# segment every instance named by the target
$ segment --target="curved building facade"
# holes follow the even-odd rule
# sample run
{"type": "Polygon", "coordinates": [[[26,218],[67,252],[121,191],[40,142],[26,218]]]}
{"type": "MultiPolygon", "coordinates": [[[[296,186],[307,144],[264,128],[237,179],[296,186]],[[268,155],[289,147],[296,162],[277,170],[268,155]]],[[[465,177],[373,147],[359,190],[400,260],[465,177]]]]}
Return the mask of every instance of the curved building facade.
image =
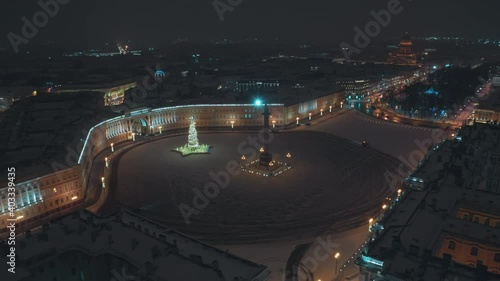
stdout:
{"type": "MultiPolygon", "coordinates": [[[[23,231],[80,208],[85,202],[90,174],[96,156],[112,145],[133,140],[135,134],[153,134],[162,133],[166,134],[170,131],[188,128],[191,116],[195,119],[198,128],[218,128],[223,129],[258,128],[263,126],[262,107],[258,107],[253,104],[198,104],[196,105],[184,105],[153,109],[149,108],[141,109],[129,112],[122,116],[103,121],[90,129],[78,156],[77,166],[66,168],[62,165],[52,165],[54,172],[22,183],[16,183],[15,198],[10,207],[14,207],[12,213],[9,207],[9,192],[8,187],[0,189],[0,238],[6,237],[8,223],[15,219],[18,231],[23,231]]],[[[277,104],[269,104],[272,125],[278,128],[297,122],[297,119],[307,121],[311,117],[318,116],[340,107],[345,97],[344,91],[340,91],[313,99],[291,105],[277,104]]]]}

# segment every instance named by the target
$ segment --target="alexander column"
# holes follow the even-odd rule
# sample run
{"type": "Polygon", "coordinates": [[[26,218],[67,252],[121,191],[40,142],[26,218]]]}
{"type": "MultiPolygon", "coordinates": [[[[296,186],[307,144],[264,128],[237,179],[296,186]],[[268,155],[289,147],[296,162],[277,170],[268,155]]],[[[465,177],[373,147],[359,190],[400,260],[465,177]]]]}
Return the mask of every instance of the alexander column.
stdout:
{"type": "MultiPolygon", "coordinates": [[[[271,144],[267,143],[264,146],[264,151],[261,153],[260,158],[260,165],[262,166],[269,167],[269,164],[272,160],[272,155],[270,152],[270,145],[271,144]]],[[[262,114],[264,117],[264,125],[263,129],[268,133],[270,133],[269,120],[270,114],[269,109],[267,103],[266,103],[264,107],[264,111],[262,114]]]]}

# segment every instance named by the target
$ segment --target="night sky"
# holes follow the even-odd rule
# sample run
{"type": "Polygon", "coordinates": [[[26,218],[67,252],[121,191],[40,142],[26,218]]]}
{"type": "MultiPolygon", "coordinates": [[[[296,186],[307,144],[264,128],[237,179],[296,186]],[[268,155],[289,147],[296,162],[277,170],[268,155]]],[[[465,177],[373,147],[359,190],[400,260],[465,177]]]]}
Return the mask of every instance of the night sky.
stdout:
{"type": "MultiPolygon", "coordinates": [[[[61,5],[59,13],[44,26],[31,42],[42,42],[48,40],[53,40],[65,45],[76,45],[82,47],[98,47],[105,42],[113,42],[131,40],[136,47],[160,46],[177,38],[187,38],[193,40],[202,40],[225,37],[236,39],[255,37],[266,39],[278,37],[282,40],[290,40],[307,43],[311,42],[334,43],[341,41],[352,41],[355,26],[364,27],[372,18],[369,11],[386,9],[388,1],[350,0],[245,0],[231,12],[226,12],[222,23],[216,12],[212,0],[71,0],[67,5],[61,5]]],[[[498,39],[499,35],[499,22],[500,1],[496,0],[473,1],[467,0],[402,0],[403,11],[398,15],[394,15],[388,27],[383,29],[379,37],[384,38],[400,37],[406,30],[414,37],[423,36],[456,36],[498,39]]],[[[2,3],[0,31],[2,35],[0,44],[9,46],[7,35],[10,31],[20,34],[22,24],[21,17],[25,16],[31,19],[34,13],[41,9],[36,1],[15,0],[2,3]]],[[[225,3],[230,0],[219,0],[225,3]]]]}

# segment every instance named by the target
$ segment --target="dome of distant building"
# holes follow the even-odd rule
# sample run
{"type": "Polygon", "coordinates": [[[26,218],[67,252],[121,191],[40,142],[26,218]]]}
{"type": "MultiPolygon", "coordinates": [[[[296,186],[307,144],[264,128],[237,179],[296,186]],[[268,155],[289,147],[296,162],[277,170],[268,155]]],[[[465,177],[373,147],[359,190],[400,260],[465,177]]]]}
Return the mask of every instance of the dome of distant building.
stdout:
{"type": "Polygon", "coordinates": [[[398,65],[417,65],[417,56],[413,49],[413,42],[411,37],[406,32],[401,40],[398,48],[398,52],[395,54],[389,54],[387,61],[388,63],[398,65]]]}

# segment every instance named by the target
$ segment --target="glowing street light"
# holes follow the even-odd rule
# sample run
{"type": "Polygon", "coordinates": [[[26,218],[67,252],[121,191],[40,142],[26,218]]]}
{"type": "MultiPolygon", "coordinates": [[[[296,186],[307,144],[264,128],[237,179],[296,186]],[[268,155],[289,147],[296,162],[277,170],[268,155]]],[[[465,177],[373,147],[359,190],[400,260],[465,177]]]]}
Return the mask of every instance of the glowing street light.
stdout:
{"type": "Polygon", "coordinates": [[[311,120],[312,113],[309,113],[309,120],[311,120]]]}
{"type": "Polygon", "coordinates": [[[383,210],[384,208],[384,211],[387,207],[387,205],[385,203],[382,207],[383,210]]]}
{"type": "Polygon", "coordinates": [[[111,151],[114,152],[114,143],[111,143],[111,151]]]}
{"type": "Polygon", "coordinates": [[[369,232],[371,232],[371,230],[373,222],[373,218],[370,218],[369,221],[369,232]]]}
{"type": "Polygon", "coordinates": [[[337,274],[338,270],[338,259],[340,255],[340,254],[341,253],[337,252],[334,257],[335,257],[335,274],[337,274]]]}
{"type": "Polygon", "coordinates": [[[259,151],[262,153],[264,152],[264,148],[262,146],[259,151]]]}
{"type": "Polygon", "coordinates": [[[244,156],[243,154],[241,158],[244,162],[246,159],[245,154],[244,156]]]}
{"type": "Polygon", "coordinates": [[[109,163],[108,159],[109,161],[108,157],[105,157],[105,165],[107,169],[109,167],[109,163]]]}
{"type": "Polygon", "coordinates": [[[159,126],[159,133],[162,134],[162,126],[159,126]]]}
{"type": "Polygon", "coordinates": [[[291,158],[292,157],[290,153],[287,153],[286,156],[287,158],[291,158]]]}
{"type": "Polygon", "coordinates": [[[132,140],[135,141],[135,139],[136,133],[134,133],[136,132],[132,133],[132,140]]]}
{"type": "Polygon", "coordinates": [[[102,184],[102,188],[105,188],[105,177],[102,177],[101,180],[102,184]]]}
{"type": "Polygon", "coordinates": [[[332,112],[332,106],[330,104],[329,108],[329,112],[332,112]]]}
{"type": "Polygon", "coordinates": [[[276,121],[274,120],[272,121],[273,125],[273,128],[275,128],[276,121]]]}
{"type": "Polygon", "coordinates": [[[296,117],[296,124],[299,125],[299,117],[296,117]]]}
{"type": "Polygon", "coordinates": [[[341,108],[343,108],[343,102],[340,103],[341,108]]]}
{"type": "Polygon", "coordinates": [[[397,192],[398,192],[398,197],[400,197],[402,192],[401,188],[400,190],[399,188],[397,192]]]}
{"type": "Polygon", "coordinates": [[[262,105],[262,101],[260,99],[256,99],[258,100],[255,100],[254,104],[257,106],[261,106],[262,105]]]}
{"type": "Polygon", "coordinates": [[[323,109],[320,109],[320,116],[324,115],[323,114],[323,109]]]}
{"type": "Polygon", "coordinates": [[[235,121],[230,121],[231,125],[231,128],[234,128],[234,125],[235,121]]]}

